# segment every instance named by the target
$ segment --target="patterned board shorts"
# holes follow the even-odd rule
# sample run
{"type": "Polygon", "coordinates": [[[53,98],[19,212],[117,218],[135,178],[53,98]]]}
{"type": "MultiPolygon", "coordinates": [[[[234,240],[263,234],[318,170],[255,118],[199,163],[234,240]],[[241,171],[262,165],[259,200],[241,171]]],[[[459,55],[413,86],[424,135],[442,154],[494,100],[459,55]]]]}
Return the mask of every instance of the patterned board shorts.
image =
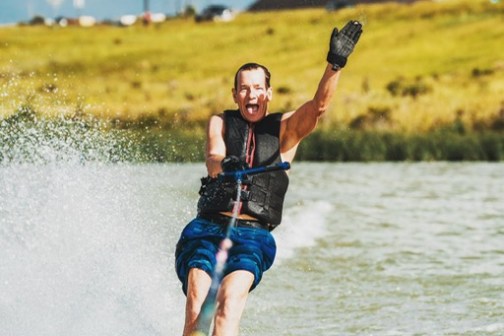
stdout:
{"type": "MultiPolygon", "coordinates": [[[[200,268],[212,277],[216,263],[216,257],[221,241],[225,238],[227,229],[225,225],[217,224],[202,218],[195,218],[185,227],[177,244],[175,253],[176,263],[176,270],[178,277],[182,283],[182,291],[187,295],[187,278],[190,268],[200,268]]],[[[274,238],[268,230],[249,227],[234,227],[231,232],[231,238],[233,245],[229,251],[223,276],[238,270],[250,271],[254,276],[254,281],[250,290],[254,289],[262,279],[262,274],[272,266],[276,253],[276,244],[274,238]]]]}

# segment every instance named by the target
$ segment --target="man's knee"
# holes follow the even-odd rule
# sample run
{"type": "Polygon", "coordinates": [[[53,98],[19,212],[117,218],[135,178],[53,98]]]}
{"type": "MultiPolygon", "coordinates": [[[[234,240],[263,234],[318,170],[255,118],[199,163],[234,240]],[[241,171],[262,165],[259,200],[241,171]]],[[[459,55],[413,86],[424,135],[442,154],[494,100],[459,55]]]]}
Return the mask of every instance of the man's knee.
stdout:
{"type": "Polygon", "coordinates": [[[242,271],[234,272],[224,278],[219,292],[218,303],[218,315],[225,316],[228,318],[237,318],[239,319],[245,306],[248,297],[249,291],[255,277],[250,272],[242,271]]]}
{"type": "Polygon", "coordinates": [[[247,299],[248,295],[247,293],[228,293],[221,296],[218,303],[218,308],[219,314],[231,318],[236,317],[240,317],[242,311],[247,299]]]}
{"type": "Polygon", "coordinates": [[[189,272],[188,278],[187,303],[187,313],[193,314],[197,315],[199,312],[208,292],[211,283],[211,279],[209,275],[204,271],[196,268],[192,268],[189,272]]]}

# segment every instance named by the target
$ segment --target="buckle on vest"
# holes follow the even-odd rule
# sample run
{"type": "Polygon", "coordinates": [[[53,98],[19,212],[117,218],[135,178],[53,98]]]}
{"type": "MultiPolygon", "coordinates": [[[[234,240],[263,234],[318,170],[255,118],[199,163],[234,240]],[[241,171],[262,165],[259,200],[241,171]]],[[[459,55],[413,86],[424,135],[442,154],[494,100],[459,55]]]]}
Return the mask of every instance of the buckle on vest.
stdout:
{"type": "Polygon", "coordinates": [[[240,200],[243,201],[249,201],[250,199],[250,191],[246,190],[242,190],[241,193],[241,195],[240,200]]]}

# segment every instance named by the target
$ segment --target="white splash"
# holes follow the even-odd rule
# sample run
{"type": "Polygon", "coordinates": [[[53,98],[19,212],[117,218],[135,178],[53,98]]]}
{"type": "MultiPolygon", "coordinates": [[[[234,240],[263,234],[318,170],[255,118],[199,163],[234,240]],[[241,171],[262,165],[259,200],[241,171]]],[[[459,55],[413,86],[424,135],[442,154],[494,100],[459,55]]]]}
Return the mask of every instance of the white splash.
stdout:
{"type": "Polygon", "coordinates": [[[328,201],[302,201],[292,207],[286,209],[282,224],[274,231],[277,247],[277,251],[276,264],[284,260],[292,257],[297,249],[307,247],[314,246],[318,238],[323,237],[327,230],[328,214],[332,213],[333,207],[328,201]]]}

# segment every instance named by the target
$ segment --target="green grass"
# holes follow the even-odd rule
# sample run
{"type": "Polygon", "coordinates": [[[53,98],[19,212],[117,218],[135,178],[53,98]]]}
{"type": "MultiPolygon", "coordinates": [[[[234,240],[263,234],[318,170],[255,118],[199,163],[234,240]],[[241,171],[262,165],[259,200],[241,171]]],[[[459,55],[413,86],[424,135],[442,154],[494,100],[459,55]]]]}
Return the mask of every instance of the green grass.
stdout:
{"type": "Polygon", "coordinates": [[[10,116],[22,106],[27,106],[43,116],[92,115],[124,128],[144,123],[166,130],[202,131],[209,115],[234,106],[231,95],[234,72],[242,64],[249,61],[258,61],[271,69],[274,95],[270,111],[289,111],[312,97],[324,68],[329,36],[333,26],[342,27],[349,19],[360,19],[364,24],[364,33],[342,76],[335,98],[319,127],[319,131],[342,130],[365,133],[390,133],[406,135],[428,134],[460,121],[468,132],[488,130],[501,133],[504,120],[504,56],[501,49],[504,44],[504,3],[492,4],[486,0],[447,0],[442,2],[419,1],[411,5],[396,4],[364,5],[333,12],[317,9],[259,13],[242,13],[234,22],[197,24],[191,19],[174,19],[162,24],[145,27],[139,25],[126,28],[99,26],[91,28],[8,27],[0,28],[0,118],[10,116]],[[395,86],[399,91],[390,91],[395,86]]]}

